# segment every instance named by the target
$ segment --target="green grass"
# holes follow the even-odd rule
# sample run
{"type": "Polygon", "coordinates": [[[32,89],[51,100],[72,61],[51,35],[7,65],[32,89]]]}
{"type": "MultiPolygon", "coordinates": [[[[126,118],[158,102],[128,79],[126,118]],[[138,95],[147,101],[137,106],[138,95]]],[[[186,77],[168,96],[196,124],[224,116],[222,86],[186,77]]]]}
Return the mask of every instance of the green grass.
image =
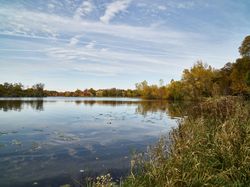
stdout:
{"type": "Polygon", "coordinates": [[[201,186],[250,186],[250,108],[247,103],[238,98],[232,97],[225,97],[227,98],[209,99],[202,103],[197,105],[188,111],[188,116],[181,121],[178,128],[172,131],[169,138],[162,138],[159,143],[150,149],[147,153],[136,155],[131,162],[131,174],[125,182],[124,186],[135,187],[159,187],[168,186],[172,187],[201,186]]]}

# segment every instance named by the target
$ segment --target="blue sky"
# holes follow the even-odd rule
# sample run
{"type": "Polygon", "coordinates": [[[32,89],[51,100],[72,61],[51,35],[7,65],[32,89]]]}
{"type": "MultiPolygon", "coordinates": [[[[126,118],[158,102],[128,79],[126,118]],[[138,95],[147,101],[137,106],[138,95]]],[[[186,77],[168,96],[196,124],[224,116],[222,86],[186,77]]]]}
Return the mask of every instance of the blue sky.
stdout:
{"type": "Polygon", "coordinates": [[[89,88],[109,88],[113,87],[122,88],[134,88],[134,83],[146,80],[150,83],[158,83],[159,79],[164,79],[167,84],[172,78],[176,80],[180,79],[183,68],[190,68],[198,59],[216,68],[220,68],[226,63],[239,57],[238,48],[245,36],[250,34],[250,1],[246,0],[127,0],[13,0],[0,0],[0,82],[20,82],[26,85],[32,85],[39,82],[45,83],[46,89],[65,90],[71,90],[89,88]]]}

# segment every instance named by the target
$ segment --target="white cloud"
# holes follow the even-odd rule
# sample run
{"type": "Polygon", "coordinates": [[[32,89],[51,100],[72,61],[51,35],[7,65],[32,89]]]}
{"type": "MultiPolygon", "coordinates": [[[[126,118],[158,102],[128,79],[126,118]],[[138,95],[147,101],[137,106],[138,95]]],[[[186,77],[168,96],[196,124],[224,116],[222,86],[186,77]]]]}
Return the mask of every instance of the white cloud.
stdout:
{"type": "Polygon", "coordinates": [[[136,6],[141,7],[146,7],[148,5],[145,3],[140,2],[136,4],[136,6]]]}
{"type": "MultiPolygon", "coordinates": [[[[28,37],[42,37],[47,38],[54,37],[66,34],[69,35],[81,35],[90,33],[96,35],[96,37],[104,37],[100,35],[103,35],[121,38],[135,42],[136,41],[150,42],[162,44],[164,45],[169,44],[178,45],[182,43],[186,40],[190,40],[199,37],[198,35],[191,33],[184,32],[172,30],[165,28],[162,30],[158,28],[150,27],[133,26],[121,24],[120,25],[104,24],[100,22],[92,22],[84,20],[76,20],[69,17],[57,16],[59,15],[23,10],[18,10],[18,14],[14,14],[11,12],[16,12],[16,9],[5,9],[0,8],[0,33],[7,33],[11,35],[18,35],[28,37]]],[[[75,38],[75,42],[77,42],[75,38]]]]}
{"type": "Polygon", "coordinates": [[[70,39],[69,47],[70,46],[74,46],[78,44],[80,40],[81,36],[82,35],[77,35],[73,37],[70,39]]]}
{"type": "Polygon", "coordinates": [[[56,14],[20,9],[17,14],[12,14],[18,10],[14,9],[0,7],[0,33],[7,33],[13,36],[34,38],[48,44],[44,49],[48,48],[43,54],[54,63],[58,62],[60,67],[62,66],[67,70],[73,69],[94,74],[109,75],[113,75],[126,72],[133,73],[144,72],[161,73],[163,69],[171,69],[171,72],[177,69],[181,71],[187,64],[179,64],[178,60],[194,62],[192,57],[186,55],[193,51],[190,47],[190,41],[196,40],[201,36],[195,34],[174,30],[164,27],[153,26],[149,27],[125,25],[126,24],[104,24],[101,22],[88,21],[83,19],[74,19],[73,17],[57,15],[56,14]],[[172,56],[177,48],[180,53],[176,54],[178,59],[172,56]],[[51,41],[51,37],[56,37],[55,40],[51,41]]]}
{"type": "Polygon", "coordinates": [[[112,20],[115,15],[126,10],[128,7],[131,1],[132,0],[118,0],[108,5],[105,11],[105,13],[101,18],[100,16],[100,20],[104,23],[106,23],[106,24],[110,22],[110,20],[112,20]]]}
{"type": "Polygon", "coordinates": [[[72,46],[76,45],[79,41],[79,39],[75,37],[72,37],[70,41],[69,45],[72,46]]]}
{"type": "Polygon", "coordinates": [[[189,9],[193,7],[194,7],[195,3],[191,1],[190,2],[186,2],[180,3],[177,4],[177,8],[182,9],[189,9]]]}
{"type": "Polygon", "coordinates": [[[101,52],[105,52],[109,50],[108,48],[101,48],[100,52],[101,50],[101,52]]]}
{"type": "Polygon", "coordinates": [[[87,14],[91,13],[94,8],[94,5],[93,5],[91,0],[84,0],[81,5],[77,8],[74,15],[74,19],[79,20],[84,16],[89,15],[87,14]]]}
{"type": "Polygon", "coordinates": [[[49,9],[53,10],[55,7],[55,5],[51,3],[49,3],[48,6],[49,9]]]}
{"type": "Polygon", "coordinates": [[[176,9],[176,8],[179,9],[189,9],[193,8],[198,1],[195,3],[195,1],[185,1],[181,2],[175,1],[168,1],[167,4],[168,7],[171,8],[169,7],[176,9]]]}
{"type": "Polygon", "coordinates": [[[168,8],[166,6],[160,5],[158,7],[159,10],[166,10],[168,8]]]}
{"type": "Polygon", "coordinates": [[[88,49],[93,49],[95,45],[96,41],[92,41],[88,43],[85,47],[88,49]]]}
{"type": "MultiPolygon", "coordinates": [[[[100,65],[109,69],[113,66],[114,67],[118,67],[122,69],[127,69],[129,72],[135,70],[140,69],[140,71],[151,72],[160,72],[164,68],[178,68],[182,69],[184,66],[167,61],[164,56],[153,56],[146,54],[141,54],[125,51],[113,51],[101,48],[95,48],[94,45],[94,41],[83,47],[78,47],[70,48],[66,46],[64,47],[56,47],[47,49],[46,53],[48,57],[54,58],[61,62],[67,62],[76,63],[78,67],[83,67],[87,63],[89,68],[91,66],[95,67],[100,65]],[[147,68],[151,66],[153,68],[147,68]],[[90,62],[96,62],[94,63],[89,63],[90,62]]],[[[74,67],[76,67],[76,65],[70,64],[74,67]]]]}

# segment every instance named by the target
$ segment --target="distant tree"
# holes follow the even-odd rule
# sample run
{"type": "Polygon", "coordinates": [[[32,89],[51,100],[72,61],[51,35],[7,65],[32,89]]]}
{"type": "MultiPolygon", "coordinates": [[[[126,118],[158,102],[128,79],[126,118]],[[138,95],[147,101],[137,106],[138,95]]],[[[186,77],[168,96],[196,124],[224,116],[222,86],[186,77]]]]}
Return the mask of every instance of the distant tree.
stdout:
{"type": "Polygon", "coordinates": [[[74,97],[79,97],[84,96],[84,93],[79,89],[77,89],[73,94],[74,97]]]}
{"type": "Polygon", "coordinates": [[[96,90],[95,90],[92,88],[91,87],[88,91],[90,92],[92,96],[96,96],[96,90]]]}
{"type": "Polygon", "coordinates": [[[160,87],[164,86],[164,80],[162,79],[159,80],[159,85],[160,87]]]}
{"type": "Polygon", "coordinates": [[[38,83],[32,86],[33,92],[33,96],[37,97],[41,97],[45,96],[44,93],[44,84],[42,83],[38,83]]]}
{"type": "Polygon", "coordinates": [[[25,89],[23,85],[20,83],[13,83],[15,84],[9,83],[3,83],[5,84],[0,84],[0,97],[41,97],[45,96],[44,88],[44,84],[40,83],[35,85],[30,88],[25,89]]]}
{"type": "Polygon", "coordinates": [[[250,35],[248,36],[246,36],[241,45],[239,48],[239,51],[242,57],[250,57],[250,35]]]}
{"type": "Polygon", "coordinates": [[[15,83],[14,85],[13,83],[12,96],[17,97],[24,96],[23,91],[23,85],[20,83],[15,83]]]}
{"type": "Polygon", "coordinates": [[[148,83],[145,79],[143,82],[137,83],[135,85],[139,95],[141,96],[145,96],[146,94],[146,92],[149,86],[148,87],[148,83]]]}
{"type": "Polygon", "coordinates": [[[96,92],[96,96],[99,97],[103,97],[103,90],[97,90],[96,92]]]}

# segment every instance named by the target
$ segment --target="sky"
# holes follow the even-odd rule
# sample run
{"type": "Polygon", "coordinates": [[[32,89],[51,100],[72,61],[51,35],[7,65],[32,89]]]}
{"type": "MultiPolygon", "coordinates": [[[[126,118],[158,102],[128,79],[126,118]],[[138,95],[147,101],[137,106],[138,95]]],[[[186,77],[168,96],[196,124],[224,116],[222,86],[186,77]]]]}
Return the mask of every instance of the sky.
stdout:
{"type": "Polygon", "coordinates": [[[199,59],[215,68],[221,68],[225,63],[234,61],[239,57],[238,48],[245,36],[250,35],[250,0],[244,0],[108,0],[0,0],[0,83],[9,82],[13,83],[20,82],[26,86],[44,82],[46,89],[62,91],[90,88],[134,88],[135,83],[147,80],[150,84],[158,83],[161,78],[167,84],[171,79],[179,80],[184,69],[189,68],[199,59]]]}

